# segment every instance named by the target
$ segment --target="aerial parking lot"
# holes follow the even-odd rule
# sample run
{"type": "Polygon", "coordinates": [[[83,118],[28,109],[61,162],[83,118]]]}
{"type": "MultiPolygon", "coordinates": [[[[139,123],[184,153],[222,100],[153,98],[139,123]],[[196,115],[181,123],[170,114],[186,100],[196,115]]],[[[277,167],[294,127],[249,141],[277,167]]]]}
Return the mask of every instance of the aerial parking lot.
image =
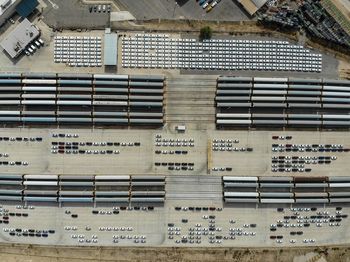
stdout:
{"type": "Polygon", "coordinates": [[[91,6],[84,4],[77,0],[52,0],[50,1],[44,1],[47,5],[43,12],[44,22],[51,27],[58,29],[63,28],[81,28],[102,29],[107,25],[109,18],[109,14],[107,11],[103,12],[92,12],[93,10],[90,11],[91,6]]]}
{"type": "Polygon", "coordinates": [[[234,21],[251,20],[250,16],[240,7],[236,1],[232,0],[226,0],[216,1],[218,4],[214,4],[215,1],[177,0],[116,0],[116,3],[121,10],[127,10],[139,20],[158,19],[158,18],[165,19],[184,19],[207,20],[230,21],[234,21]],[[209,6],[214,6],[211,11],[207,12],[209,6]],[[212,2],[205,7],[204,9],[203,6],[206,2],[212,2]]]}
{"type": "Polygon", "coordinates": [[[27,261],[61,261],[59,248],[70,247],[70,252],[62,252],[66,261],[81,261],[86,254],[88,261],[113,260],[134,261],[132,254],[142,254],[142,260],[153,261],[278,261],[324,261],[329,262],[350,261],[342,249],[338,249],[339,259],[332,259],[329,254],[332,250],[349,244],[350,184],[349,166],[350,142],[350,52],[342,50],[344,43],[350,43],[340,27],[326,12],[318,1],[230,0],[39,0],[29,16],[12,14],[3,18],[4,10],[16,1],[0,0],[0,80],[0,262],[27,261]],[[186,258],[177,247],[189,250],[193,253],[186,258]],[[74,247],[81,253],[77,260],[74,255],[74,247]],[[316,39],[325,41],[335,39],[330,46],[316,39]],[[155,254],[147,258],[147,247],[155,254]],[[13,254],[22,254],[23,258],[15,259],[13,254]],[[216,252],[226,253],[209,259],[216,252]],[[307,258],[306,251],[316,255],[307,258]],[[39,253],[32,251],[40,245],[39,253]],[[54,259],[49,259],[51,248],[54,259]]]}

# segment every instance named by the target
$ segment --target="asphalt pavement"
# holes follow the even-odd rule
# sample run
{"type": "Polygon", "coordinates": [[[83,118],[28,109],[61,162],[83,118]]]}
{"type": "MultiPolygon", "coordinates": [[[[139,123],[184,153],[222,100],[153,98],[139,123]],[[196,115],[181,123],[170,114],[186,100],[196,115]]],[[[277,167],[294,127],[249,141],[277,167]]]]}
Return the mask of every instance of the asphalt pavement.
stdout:
{"type": "Polygon", "coordinates": [[[208,13],[202,8],[196,0],[177,0],[179,1],[171,0],[116,0],[116,3],[121,10],[126,10],[133,14],[138,20],[159,19],[190,19],[201,20],[234,21],[251,20],[248,13],[243,10],[235,0],[223,0],[208,13]]]}
{"type": "Polygon", "coordinates": [[[44,19],[43,19],[46,24],[53,28],[60,29],[103,29],[108,26],[109,20],[109,13],[105,12],[90,12],[90,5],[86,5],[82,4],[79,0],[44,0],[47,5],[43,12],[44,19]]]}

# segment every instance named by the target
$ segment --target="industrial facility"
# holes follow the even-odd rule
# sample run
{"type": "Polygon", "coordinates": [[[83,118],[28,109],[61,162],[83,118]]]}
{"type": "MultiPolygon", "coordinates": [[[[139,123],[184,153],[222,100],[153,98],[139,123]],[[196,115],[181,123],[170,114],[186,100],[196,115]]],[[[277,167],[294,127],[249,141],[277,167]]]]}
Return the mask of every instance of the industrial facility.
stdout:
{"type": "Polygon", "coordinates": [[[6,36],[0,44],[0,45],[7,53],[12,59],[18,57],[25,49],[31,42],[40,36],[40,32],[38,28],[27,20],[28,19],[24,19],[10,34],[6,36]]]}
{"type": "Polygon", "coordinates": [[[97,248],[103,260],[103,248],[140,247],[155,249],[196,247],[204,250],[235,247],[247,250],[258,248],[265,250],[296,247],[300,250],[322,246],[349,245],[350,183],[349,166],[350,142],[350,79],[346,27],[343,17],[330,16],[334,9],[325,2],[312,2],[243,0],[233,1],[217,0],[181,1],[140,0],[136,3],[120,0],[103,3],[73,0],[28,1],[1,1],[0,18],[6,17],[0,31],[0,187],[0,243],[12,247],[38,246],[58,250],[63,247],[97,248]]]}

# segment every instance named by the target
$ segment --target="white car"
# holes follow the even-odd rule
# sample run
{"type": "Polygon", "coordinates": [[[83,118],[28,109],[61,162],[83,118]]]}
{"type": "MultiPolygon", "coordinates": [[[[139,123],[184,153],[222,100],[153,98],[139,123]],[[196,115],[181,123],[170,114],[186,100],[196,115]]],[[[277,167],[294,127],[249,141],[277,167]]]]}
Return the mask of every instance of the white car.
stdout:
{"type": "Polygon", "coordinates": [[[216,6],[218,3],[217,1],[214,1],[211,5],[212,8],[216,6]]]}
{"type": "Polygon", "coordinates": [[[207,2],[201,7],[204,9],[209,5],[207,2]]]}

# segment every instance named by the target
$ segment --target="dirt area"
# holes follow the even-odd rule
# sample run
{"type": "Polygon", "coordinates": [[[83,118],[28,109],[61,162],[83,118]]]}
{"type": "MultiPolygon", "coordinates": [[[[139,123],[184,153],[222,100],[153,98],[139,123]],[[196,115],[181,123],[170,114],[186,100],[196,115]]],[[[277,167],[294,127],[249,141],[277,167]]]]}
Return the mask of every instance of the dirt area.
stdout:
{"type": "Polygon", "coordinates": [[[348,18],[349,21],[350,19],[350,4],[346,4],[345,1],[339,0],[333,0],[334,5],[348,18]]]}
{"type": "Polygon", "coordinates": [[[350,81],[350,63],[347,61],[340,61],[339,64],[338,70],[340,78],[349,79],[350,81]]]}
{"type": "Polygon", "coordinates": [[[292,40],[297,41],[297,33],[287,33],[281,32],[260,26],[254,21],[228,22],[211,21],[189,20],[180,20],[176,21],[170,20],[147,20],[139,23],[125,22],[114,22],[112,25],[113,29],[121,31],[141,31],[152,32],[159,31],[177,33],[185,33],[198,32],[204,26],[210,26],[214,33],[221,34],[230,34],[234,35],[247,34],[258,34],[268,36],[281,36],[292,40]]]}
{"type": "Polygon", "coordinates": [[[308,39],[305,44],[306,47],[311,48],[322,50],[324,52],[333,56],[337,59],[339,60],[339,64],[338,69],[339,78],[348,79],[350,79],[350,54],[345,54],[341,52],[334,50],[312,41],[308,39]]]}
{"type": "Polygon", "coordinates": [[[77,247],[48,247],[29,245],[8,245],[0,244],[0,253],[1,261],[12,262],[20,262],[24,261],[39,262],[72,262],[95,261],[160,261],[164,262],[171,261],[220,261],[243,262],[267,262],[271,261],[290,262],[319,262],[323,261],[332,262],[343,262],[350,261],[350,247],[342,247],[324,248],[320,247],[306,248],[274,249],[247,249],[225,248],[208,248],[204,249],[198,248],[110,248],[89,247],[85,248],[77,247]]]}

